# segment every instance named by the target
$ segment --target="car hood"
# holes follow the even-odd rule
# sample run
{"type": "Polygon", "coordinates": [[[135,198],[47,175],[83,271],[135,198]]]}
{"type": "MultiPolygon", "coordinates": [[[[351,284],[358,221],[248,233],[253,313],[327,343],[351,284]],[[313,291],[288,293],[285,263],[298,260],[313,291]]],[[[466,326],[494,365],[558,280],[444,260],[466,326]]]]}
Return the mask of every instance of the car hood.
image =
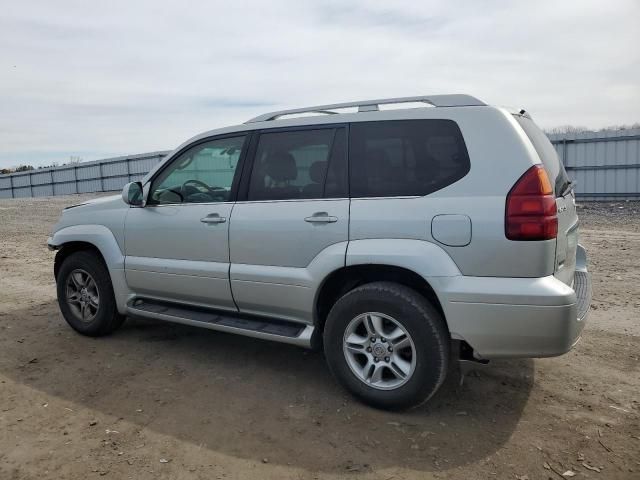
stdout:
{"type": "Polygon", "coordinates": [[[65,211],[79,207],[92,206],[100,206],[104,204],[111,204],[115,202],[119,199],[121,200],[121,195],[117,194],[118,195],[113,195],[87,200],[87,201],[69,206],[64,209],[65,211]]]}

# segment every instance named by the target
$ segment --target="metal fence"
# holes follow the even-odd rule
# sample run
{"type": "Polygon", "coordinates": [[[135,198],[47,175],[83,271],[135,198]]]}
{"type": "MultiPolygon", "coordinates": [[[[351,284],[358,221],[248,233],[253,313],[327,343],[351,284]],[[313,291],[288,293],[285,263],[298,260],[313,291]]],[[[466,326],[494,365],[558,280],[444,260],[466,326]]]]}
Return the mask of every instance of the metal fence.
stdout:
{"type": "Polygon", "coordinates": [[[568,174],[576,183],[576,196],[584,201],[595,200],[623,200],[640,199],[640,129],[627,129],[622,130],[568,134],[557,134],[549,136],[566,168],[568,174]]]}
{"type": "MultiPolygon", "coordinates": [[[[576,194],[580,200],[615,200],[640,199],[640,129],[549,135],[571,178],[576,181],[576,194]]],[[[4,175],[0,175],[0,198],[11,198],[60,195],[80,193],[119,191],[127,182],[139,180],[169,152],[160,151],[143,154],[120,157],[4,175]]]]}
{"type": "Polygon", "coordinates": [[[79,193],[118,191],[128,182],[141,180],[145,174],[153,168],[168,152],[152,152],[144,154],[134,155],[73,164],[50,168],[40,169],[0,176],[0,198],[14,198],[44,196],[65,195],[79,193]]]}

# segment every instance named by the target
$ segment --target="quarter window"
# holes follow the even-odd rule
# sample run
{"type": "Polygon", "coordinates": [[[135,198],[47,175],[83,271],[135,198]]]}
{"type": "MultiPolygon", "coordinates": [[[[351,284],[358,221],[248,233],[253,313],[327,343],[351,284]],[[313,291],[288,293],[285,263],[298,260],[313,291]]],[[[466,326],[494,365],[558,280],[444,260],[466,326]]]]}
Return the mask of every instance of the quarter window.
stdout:
{"type": "Polygon", "coordinates": [[[245,136],[240,136],[229,138],[218,139],[201,143],[189,149],[180,155],[153,180],[149,197],[149,204],[226,202],[230,199],[231,189],[242,149],[245,141],[245,136]]]}
{"type": "Polygon", "coordinates": [[[350,143],[351,197],[423,196],[456,182],[467,174],[470,168],[469,156],[460,130],[456,123],[450,120],[400,120],[396,121],[368,122],[352,123],[350,129],[350,143]]]}

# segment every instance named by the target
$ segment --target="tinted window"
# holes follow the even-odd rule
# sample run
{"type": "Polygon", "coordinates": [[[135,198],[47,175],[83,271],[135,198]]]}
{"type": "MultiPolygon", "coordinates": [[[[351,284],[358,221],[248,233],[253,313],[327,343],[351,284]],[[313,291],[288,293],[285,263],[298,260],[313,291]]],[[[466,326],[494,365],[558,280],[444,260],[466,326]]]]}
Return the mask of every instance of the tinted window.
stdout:
{"type": "Polygon", "coordinates": [[[301,130],[285,132],[264,133],[260,134],[250,181],[248,200],[273,200],[322,198],[340,196],[345,196],[346,178],[346,169],[345,134],[343,129],[319,129],[317,130],[301,130]]]}
{"type": "Polygon", "coordinates": [[[470,169],[469,157],[460,130],[455,122],[448,120],[403,120],[397,121],[352,123],[350,127],[350,143],[351,197],[421,196],[428,194],[455,182],[464,176],[470,169]]]}
{"type": "Polygon", "coordinates": [[[153,180],[149,197],[149,204],[182,203],[195,203],[228,201],[236,169],[245,140],[245,136],[213,140],[199,144],[182,153],[153,180]]]}
{"type": "Polygon", "coordinates": [[[561,195],[566,187],[570,182],[563,164],[560,160],[555,149],[543,131],[539,129],[531,119],[520,115],[514,115],[516,119],[523,129],[533,145],[544,166],[547,173],[551,181],[554,186],[554,190],[557,196],[561,195]]]}

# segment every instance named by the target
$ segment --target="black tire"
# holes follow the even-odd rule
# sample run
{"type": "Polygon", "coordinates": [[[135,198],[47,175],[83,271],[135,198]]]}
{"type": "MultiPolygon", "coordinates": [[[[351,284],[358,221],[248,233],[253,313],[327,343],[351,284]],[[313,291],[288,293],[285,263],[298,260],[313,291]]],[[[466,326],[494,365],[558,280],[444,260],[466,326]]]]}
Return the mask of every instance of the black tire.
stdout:
{"type": "Polygon", "coordinates": [[[69,255],[61,265],[56,278],[58,303],[63,317],[72,328],[83,335],[95,337],[106,335],[111,333],[122,325],[126,317],[118,313],[109,272],[101,258],[91,251],[79,251],[69,255]],[[94,317],[89,321],[84,321],[80,319],[66,300],[67,283],[70,279],[71,273],[79,269],[90,275],[95,283],[99,297],[99,303],[94,317]]]}
{"type": "Polygon", "coordinates": [[[448,369],[450,349],[450,337],[444,321],[436,309],[421,295],[408,287],[390,282],[376,282],[363,285],[352,290],[339,299],[332,308],[327,319],[323,336],[325,355],[331,371],[340,383],[356,397],[373,407],[387,409],[404,409],[417,406],[429,400],[445,380],[448,369]],[[415,346],[416,355],[413,373],[404,384],[390,390],[380,390],[368,385],[355,374],[347,361],[343,348],[343,339],[347,328],[351,321],[360,315],[369,312],[378,312],[389,316],[398,321],[411,337],[415,346]]]}

